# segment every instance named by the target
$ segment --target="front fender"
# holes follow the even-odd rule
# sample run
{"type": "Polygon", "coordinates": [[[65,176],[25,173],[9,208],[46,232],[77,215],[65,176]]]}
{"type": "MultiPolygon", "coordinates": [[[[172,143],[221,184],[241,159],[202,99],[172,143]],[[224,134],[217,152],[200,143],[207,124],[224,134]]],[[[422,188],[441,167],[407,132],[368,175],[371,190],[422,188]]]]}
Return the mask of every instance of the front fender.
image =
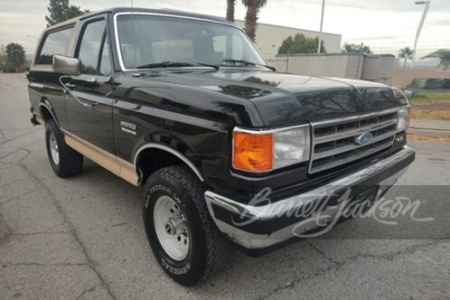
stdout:
{"type": "Polygon", "coordinates": [[[59,128],[59,121],[57,117],[57,115],[53,107],[48,99],[44,98],[42,98],[42,99],[38,105],[40,117],[46,122],[50,119],[54,119],[56,123],[58,126],[59,128]]]}

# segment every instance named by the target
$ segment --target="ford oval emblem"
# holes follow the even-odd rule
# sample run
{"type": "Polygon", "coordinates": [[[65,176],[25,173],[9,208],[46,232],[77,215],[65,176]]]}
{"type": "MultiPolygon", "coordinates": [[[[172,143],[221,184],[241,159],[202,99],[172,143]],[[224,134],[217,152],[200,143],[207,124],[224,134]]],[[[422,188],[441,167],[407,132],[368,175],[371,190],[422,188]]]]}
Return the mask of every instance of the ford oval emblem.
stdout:
{"type": "Polygon", "coordinates": [[[360,145],[363,145],[368,143],[372,140],[373,136],[373,134],[369,132],[368,132],[360,135],[355,138],[355,142],[360,145]]]}

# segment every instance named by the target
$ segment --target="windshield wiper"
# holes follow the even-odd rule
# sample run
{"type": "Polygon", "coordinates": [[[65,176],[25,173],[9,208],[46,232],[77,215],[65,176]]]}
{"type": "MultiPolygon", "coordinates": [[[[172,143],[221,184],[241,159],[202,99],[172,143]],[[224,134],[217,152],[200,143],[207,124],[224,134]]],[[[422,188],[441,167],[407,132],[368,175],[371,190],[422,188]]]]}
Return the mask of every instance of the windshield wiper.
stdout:
{"type": "Polygon", "coordinates": [[[275,71],[277,70],[273,67],[268,65],[262,64],[257,63],[244,60],[230,59],[224,59],[223,62],[228,63],[233,63],[234,65],[238,64],[238,63],[243,65],[244,66],[262,66],[267,68],[273,71],[275,71]]]}
{"type": "Polygon", "coordinates": [[[148,64],[142,65],[136,68],[138,69],[157,68],[181,67],[200,66],[204,66],[211,67],[218,71],[219,67],[219,66],[211,64],[201,63],[182,62],[178,62],[164,61],[166,62],[148,64]]]}

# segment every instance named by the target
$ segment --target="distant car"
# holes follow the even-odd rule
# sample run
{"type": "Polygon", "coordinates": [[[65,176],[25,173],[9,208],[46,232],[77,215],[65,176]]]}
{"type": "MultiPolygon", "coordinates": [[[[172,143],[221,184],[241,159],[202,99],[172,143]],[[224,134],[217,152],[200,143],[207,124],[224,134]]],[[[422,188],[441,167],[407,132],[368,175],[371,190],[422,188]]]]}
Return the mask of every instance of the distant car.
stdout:
{"type": "Polygon", "coordinates": [[[302,217],[290,213],[292,208],[302,209],[309,204],[318,204],[319,198],[315,196],[304,202],[306,195],[330,194],[331,201],[325,208],[333,217],[337,214],[335,192],[351,189],[345,200],[373,199],[384,194],[414,159],[414,151],[405,144],[409,113],[408,100],[402,92],[381,84],[333,78],[319,78],[276,73],[267,63],[241,29],[221,18],[164,10],[117,8],[93,13],[47,28],[42,35],[29,75],[29,92],[33,123],[46,126],[46,145],[51,167],[63,179],[82,172],[84,155],[135,186],[145,185],[145,195],[142,207],[145,230],[157,261],[168,275],[181,284],[192,285],[207,277],[226,253],[231,240],[249,254],[258,254],[282,245],[296,237],[295,229],[305,234],[318,229],[321,225],[299,226],[302,217]],[[263,203],[256,203],[261,191],[271,191],[263,203]]]}
{"type": "Polygon", "coordinates": [[[444,89],[447,82],[447,80],[443,79],[427,79],[425,87],[425,89],[429,89],[433,90],[440,89],[444,89]]]}

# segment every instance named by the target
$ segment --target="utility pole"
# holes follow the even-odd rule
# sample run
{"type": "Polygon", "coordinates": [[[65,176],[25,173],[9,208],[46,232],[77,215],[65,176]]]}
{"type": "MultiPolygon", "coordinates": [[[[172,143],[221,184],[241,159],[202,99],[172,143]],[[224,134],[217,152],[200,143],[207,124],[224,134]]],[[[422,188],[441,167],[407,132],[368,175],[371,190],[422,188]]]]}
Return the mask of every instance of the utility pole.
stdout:
{"type": "Polygon", "coordinates": [[[287,55],[286,68],[286,73],[288,73],[289,67],[289,59],[290,53],[290,49],[289,47],[287,55]]]}
{"type": "Polygon", "coordinates": [[[413,52],[412,56],[412,60],[411,69],[413,68],[415,62],[416,56],[416,50],[419,37],[423,26],[425,21],[426,16],[428,12],[430,3],[431,1],[429,0],[427,1],[416,1],[415,4],[417,5],[421,5],[425,4],[425,7],[419,24],[416,35],[415,40],[413,52]]]}
{"type": "Polygon", "coordinates": [[[319,39],[318,44],[318,48],[317,53],[319,53],[320,55],[321,49],[322,36],[323,26],[324,16],[325,8],[325,4],[326,0],[323,0],[322,5],[321,19],[320,26],[319,39]]]}

